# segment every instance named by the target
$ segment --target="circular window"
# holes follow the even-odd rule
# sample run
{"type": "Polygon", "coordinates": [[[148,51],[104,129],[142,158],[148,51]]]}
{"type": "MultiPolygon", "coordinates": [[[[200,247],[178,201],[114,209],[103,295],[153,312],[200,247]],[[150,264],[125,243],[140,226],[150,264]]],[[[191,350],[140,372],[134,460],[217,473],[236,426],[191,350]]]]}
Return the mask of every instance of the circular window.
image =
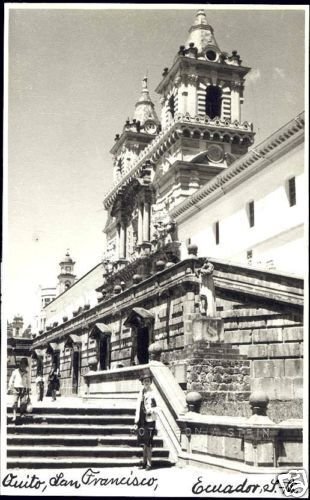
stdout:
{"type": "Polygon", "coordinates": [[[207,59],[210,61],[215,61],[217,57],[217,53],[213,50],[207,50],[206,55],[207,59]]]}

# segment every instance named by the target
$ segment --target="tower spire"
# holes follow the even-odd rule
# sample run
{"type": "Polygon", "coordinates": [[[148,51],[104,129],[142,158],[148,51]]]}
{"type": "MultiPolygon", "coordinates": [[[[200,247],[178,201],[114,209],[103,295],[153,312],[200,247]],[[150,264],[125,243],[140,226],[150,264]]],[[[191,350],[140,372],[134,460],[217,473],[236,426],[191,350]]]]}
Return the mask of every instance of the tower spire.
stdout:
{"type": "Polygon", "coordinates": [[[192,42],[198,51],[198,55],[205,51],[207,47],[216,47],[219,51],[219,47],[215,39],[213,27],[208,23],[205,11],[201,9],[196,12],[194,21],[192,25],[189,30],[189,35],[188,39],[186,43],[186,47],[189,47],[192,42]]]}
{"type": "Polygon", "coordinates": [[[158,124],[159,124],[159,120],[155,111],[154,104],[151,99],[148,87],[148,78],[146,74],[142,80],[141,94],[135,106],[134,119],[140,122],[141,128],[147,120],[152,120],[158,124]]]}

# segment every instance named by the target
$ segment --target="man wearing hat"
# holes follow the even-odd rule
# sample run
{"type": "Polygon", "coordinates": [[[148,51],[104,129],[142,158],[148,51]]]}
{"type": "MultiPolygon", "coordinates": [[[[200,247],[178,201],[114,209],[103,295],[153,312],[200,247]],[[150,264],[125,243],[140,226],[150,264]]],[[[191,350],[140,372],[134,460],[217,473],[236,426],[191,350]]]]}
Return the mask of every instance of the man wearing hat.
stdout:
{"type": "Polygon", "coordinates": [[[155,431],[156,409],[156,402],[154,393],[151,386],[152,380],[151,374],[147,372],[143,372],[140,378],[143,387],[140,392],[138,397],[135,416],[135,424],[134,428],[137,433],[138,445],[143,446],[143,460],[140,468],[150,470],[152,466],[152,452],[153,438],[155,431]]]}
{"type": "Polygon", "coordinates": [[[14,370],[11,375],[9,382],[9,391],[13,393],[13,415],[12,422],[16,423],[17,410],[18,406],[18,402],[20,402],[20,415],[22,418],[26,406],[29,399],[30,385],[29,374],[27,369],[28,367],[28,358],[22,358],[19,363],[19,367],[14,370]]]}

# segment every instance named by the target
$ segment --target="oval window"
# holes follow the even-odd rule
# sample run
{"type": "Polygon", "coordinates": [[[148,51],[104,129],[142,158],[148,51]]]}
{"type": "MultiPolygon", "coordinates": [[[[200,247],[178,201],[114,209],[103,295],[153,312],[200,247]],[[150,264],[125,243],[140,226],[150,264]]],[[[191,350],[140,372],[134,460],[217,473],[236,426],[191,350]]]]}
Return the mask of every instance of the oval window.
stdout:
{"type": "Polygon", "coordinates": [[[217,56],[216,52],[213,50],[208,50],[206,53],[206,55],[207,59],[211,61],[215,61],[217,57],[217,56]]]}

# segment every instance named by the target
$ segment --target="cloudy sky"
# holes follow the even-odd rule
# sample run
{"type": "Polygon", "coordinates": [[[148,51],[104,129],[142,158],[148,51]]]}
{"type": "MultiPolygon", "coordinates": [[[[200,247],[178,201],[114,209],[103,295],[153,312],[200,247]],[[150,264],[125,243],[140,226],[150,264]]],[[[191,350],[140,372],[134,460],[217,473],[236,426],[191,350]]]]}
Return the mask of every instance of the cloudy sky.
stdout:
{"type": "MultiPolygon", "coordinates": [[[[36,305],[38,286],[56,286],[59,262],[68,247],[76,263],[76,272],[79,277],[100,261],[104,251],[104,236],[102,232],[105,221],[102,200],[112,181],[112,160],[109,151],[113,145],[115,134],[120,132],[127,117],[132,117],[135,103],[139,95],[142,78],[147,71],[150,90],[159,114],[158,98],[153,91],[161,79],[162,69],[170,66],[179,47],[185,42],[196,11],[193,5],[181,9],[132,5],[130,9],[121,8],[89,9],[74,9],[72,5],[67,10],[34,8],[21,3],[18,8],[7,11],[8,27],[8,137],[7,187],[8,214],[4,237],[4,297],[8,319],[20,312],[29,323],[36,305]]],[[[240,10],[207,6],[207,16],[222,51],[238,50],[244,65],[254,68],[247,78],[243,119],[254,122],[257,143],[269,135],[304,109],[304,56],[305,50],[304,11],[296,9],[262,10],[255,6],[240,10]]]]}

